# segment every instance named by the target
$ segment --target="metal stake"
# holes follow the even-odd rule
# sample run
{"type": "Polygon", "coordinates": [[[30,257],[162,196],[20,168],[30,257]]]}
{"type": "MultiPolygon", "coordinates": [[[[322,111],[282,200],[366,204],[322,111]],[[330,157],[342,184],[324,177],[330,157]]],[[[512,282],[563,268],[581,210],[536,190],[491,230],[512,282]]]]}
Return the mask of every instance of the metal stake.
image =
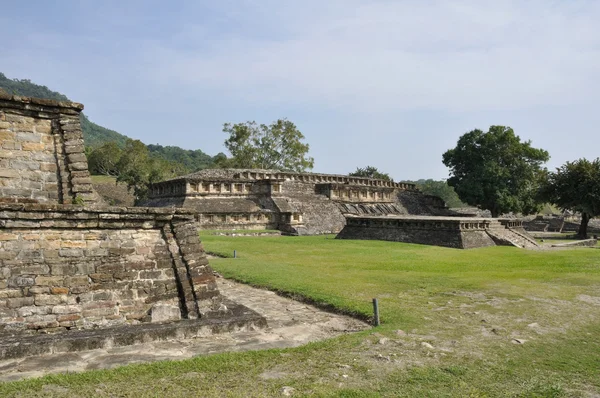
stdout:
{"type": "Polygon", "coordinates": [[[378,304],[378,300],[377,298],[373,298],[372,300],[373,304],[374,318],[374,326],[380,326],[379,309],[378,304]]]}

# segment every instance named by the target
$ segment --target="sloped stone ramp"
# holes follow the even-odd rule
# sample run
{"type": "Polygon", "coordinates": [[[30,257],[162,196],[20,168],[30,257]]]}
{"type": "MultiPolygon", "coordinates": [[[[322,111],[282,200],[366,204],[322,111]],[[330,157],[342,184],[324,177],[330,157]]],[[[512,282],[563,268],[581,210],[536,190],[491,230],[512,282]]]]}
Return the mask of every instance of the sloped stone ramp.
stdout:
{"type": "Polygon", "coordinates": [[[100,348],[75,352],[49,352],[44,355],[33,355],[25,358],[7,359],[0,360],[0,382],[41,376],[53,373],[80,372],[88,370],[111,368],[128,364],[150,362],[164,360],[177,360],[191,358],[195,356],[231,351],[241,351],[293,347],[347,333],[368,329],[369,325],[353,318],[326,312],[310,305],[279,296],[274,292],[255,288],[228,280],[219,277],[218,282],[220,292],[228,299],[243,305],[265,317],[268,324],[268,328],[248,327],[232,328],[233,332],[221,334],[199,334],[194,338],[187,338],[183,331],[177,336],[171,336],[169,341],[155,341],[126,346],[116,347],[105,346],[100,348]]]}

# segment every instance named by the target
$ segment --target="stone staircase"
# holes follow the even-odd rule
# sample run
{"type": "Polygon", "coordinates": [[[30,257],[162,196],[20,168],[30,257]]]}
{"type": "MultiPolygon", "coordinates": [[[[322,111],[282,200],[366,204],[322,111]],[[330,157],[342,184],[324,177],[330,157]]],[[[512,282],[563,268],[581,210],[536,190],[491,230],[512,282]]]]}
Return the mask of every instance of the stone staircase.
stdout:
{"type": "Polygon", "coordinates": [[[407,213],[398,207],[399,206],[394,203],[343,203],[338,202],[337,205],[343,215],[353,215],[360,216],[364,215],[373,216],[400,215],[404,215],[407,213]]]}
{"type": "Polygon", "coordinates": [[[494,241],[498,245],[513,246],[521,248],[536,250],[540,248],[540,245],[531,237],[524,233],[512,228],[506,227],[497,220],[491,220],[489,229],[485,229],[488,234],[494,241]]]}

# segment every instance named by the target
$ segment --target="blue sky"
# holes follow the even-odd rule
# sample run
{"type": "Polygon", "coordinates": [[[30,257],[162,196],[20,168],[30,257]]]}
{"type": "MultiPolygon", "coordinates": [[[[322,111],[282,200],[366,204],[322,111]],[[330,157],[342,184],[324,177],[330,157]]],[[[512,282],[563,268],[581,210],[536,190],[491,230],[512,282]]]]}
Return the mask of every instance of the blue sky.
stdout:
{"type": "Polygon", "coordinates": [[[512,126],[521,138],[551,152],[550,169],[582,157],[593,159],[600,156],[600,10],[600,1],[508,1],[296,0],[182,1],[5,1],[0,2],[0,34],[3,38],[0,71],[12,78],[26,78],[60,92],[85,105],[85,111],[92,121],[145,142],[202,150],[212,155],[225,151],[222,123],[255,120],[264,124],[286,116],[304,133],[315,161],[315,172],[345,174],[370,164],[398,179],[443,178],[449,176],[441,157],[467,131],[496,124],[512,126]]]}

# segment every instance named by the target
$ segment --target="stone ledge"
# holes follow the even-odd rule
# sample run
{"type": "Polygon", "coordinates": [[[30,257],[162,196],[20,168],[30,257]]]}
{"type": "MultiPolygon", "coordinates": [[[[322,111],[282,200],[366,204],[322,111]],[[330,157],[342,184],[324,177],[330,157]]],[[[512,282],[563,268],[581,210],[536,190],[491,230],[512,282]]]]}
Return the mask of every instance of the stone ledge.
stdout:
{"type": "Polygon", "coordinates": [[[550,246],[559,248],[562,247],[596,247],[598,242],[596,239],[592,238],[588,239],[575,241],[565,243],[553,244],[550,246]]]}
{"type": "MultiPolygon", "coordinates": [[[[84,109],[83,104],[74,102],[66,101],[60,101],[49,99],[21,96],[8,94],[0,91],[0,100],[7,101],[22,105],[23,109],[34,110],[26,105],[38,105],[44,107],[62,108],[80,111],[84,109]]],[[[44,108],[44,112],[48,110],[44,108]]]]}
{"type": "Polygon", "coordinates": [[[132,325],[101,329],[72,331],[65,333],[32,335],[34,336],[10,335],[0,335],[0,360],[19,358],[29,356],[100,349],[139,344],[155,341],[193,338],[199,336],[243,330],[252,330],[267,327],[267,322],[265,318],[251,309],[228,300],[222,300],[228,309],[226,313],[210,313],[206,316],[195,320],[185,320],[169,323],[132,325]]]}

